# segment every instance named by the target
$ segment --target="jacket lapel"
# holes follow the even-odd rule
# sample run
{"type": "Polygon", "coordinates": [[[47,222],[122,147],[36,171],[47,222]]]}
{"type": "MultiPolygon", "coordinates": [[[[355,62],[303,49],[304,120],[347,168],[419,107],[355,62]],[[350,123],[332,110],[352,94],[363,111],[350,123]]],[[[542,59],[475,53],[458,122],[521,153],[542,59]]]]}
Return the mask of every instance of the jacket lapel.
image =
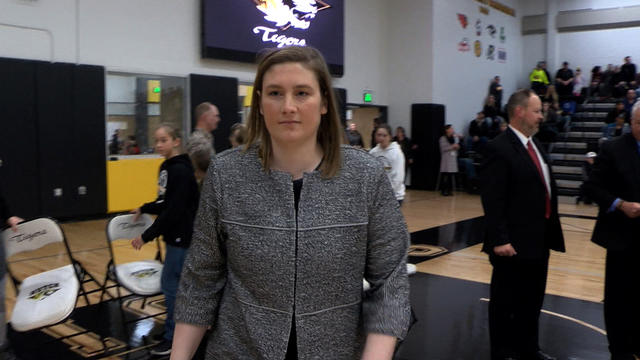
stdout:
{"type": "Polygon", "coordinates": [[[636,178],[640,179],[640,155],[638,151],[638,147],[636,139],[634,138],[632,134],[629,133],[624,135],[625,139],[625,143],[627,148],[627,150],[630,155],[632,166],[634,167],[636,174],[636,178]]]}
{"type": "MultiPolygon", "coordinates": [[[[526,150],[524,146],[516,134],[509,127],[506,132],[509,136],[513,146],[516,152],[520,158],[523,163],[528,164],[527,166],[532,174],[532,175],[539,179],[541,185],[545,187],[545,185],[540,176],[537,168],[530,156],[527,149],[526,150]]],[[[543,155],[544,161],[548,163],[546,159],[544,154],[541,152],[543,155]]],[[[537,143],[536,145],[540,151],[537,143]]]]}

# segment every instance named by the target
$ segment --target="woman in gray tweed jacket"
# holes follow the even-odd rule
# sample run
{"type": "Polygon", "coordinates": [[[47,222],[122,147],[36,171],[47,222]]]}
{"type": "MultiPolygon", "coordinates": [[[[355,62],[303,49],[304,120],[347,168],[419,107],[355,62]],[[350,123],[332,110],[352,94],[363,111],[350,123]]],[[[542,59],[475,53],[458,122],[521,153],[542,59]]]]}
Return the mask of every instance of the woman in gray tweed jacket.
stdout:
{"type": "Polygon", "coordinates": [[[207,359],[391,359],[396,341],[405,337],[410,321],[409,286],[406,271],[406,253],[409,241],[407,229],[387,176],[377,160],[362,150],[341,146],[343,135],[327,66],[317,50],[306,47],[288,47],[264,54],[258,66],[248,124],[248,143],[244,149],[233,149],[219,154],[210,166],[204,183],[191,246],[184,265],[175,313],[176,325],[171,359],[191,359],[208,326],[212,329],[207,348],[207,359]],[[371,289],[363,293],[362,278],[371,283],[371,289]]]}

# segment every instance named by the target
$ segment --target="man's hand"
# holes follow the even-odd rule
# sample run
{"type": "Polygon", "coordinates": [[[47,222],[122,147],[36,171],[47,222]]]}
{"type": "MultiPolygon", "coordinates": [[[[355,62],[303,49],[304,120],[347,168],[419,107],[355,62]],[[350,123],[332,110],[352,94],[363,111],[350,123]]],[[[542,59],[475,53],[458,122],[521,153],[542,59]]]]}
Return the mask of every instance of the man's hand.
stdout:
{"type": "Polygon", "coordinates": [[[620,204],[620,209],[627,217],[632,218],[636,218],[640,217],[640,203],[623,201],[621,205],[620,204]]]}
{"type": "Polygon", "coordinates": [[[142,240],[141,236],[137,236],[139,237],[134,238],[131,243],[132,247],[137,250],[141,250],[139,249],[144,245],[144,241],[142,240]]]}
{"type": "Polygon", "coordinates": [[[7,225],[11,227],[11,229],[15,232],[17,232],[17,225],[21,222],[25,220],[21,218],[16,216],[13,216],[8,219],[7,220],[7,225]]]}
{"type": "Polygon", "coordinates": [[[137,222],[140,217],[141,213],[140,207],[130,211],[131,214],[134,214],[133,222],[137,222]]]}
{"type": "Polygon", "coordinates": [[[510,243],[507,243],[507,244],[494,247],[494,253],[499,256],[504,256],[511,257],[515,255],[517,255],[517,253],[513,247],[510,243]]]}

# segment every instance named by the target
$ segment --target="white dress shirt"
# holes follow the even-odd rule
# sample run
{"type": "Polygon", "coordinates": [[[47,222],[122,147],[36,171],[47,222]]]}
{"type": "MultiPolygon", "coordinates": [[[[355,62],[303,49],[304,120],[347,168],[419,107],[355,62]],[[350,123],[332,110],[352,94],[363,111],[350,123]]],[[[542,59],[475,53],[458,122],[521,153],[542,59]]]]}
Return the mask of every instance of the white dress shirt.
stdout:
{"type": "Polygon", "coordinates": [[[527,137],[518,130],[510,125],[509,124],[509,128],[514,131],[514,132],[522,143],[526,151],[528,151],[527,144],[530,140],[535,151],[541,166],[543,172],[545,183],[549,196],[551,196],[550,179],[550,173],[549,168],[547,164],[544,160],[534,141],[533,142],[532,137],[527,137]]]}

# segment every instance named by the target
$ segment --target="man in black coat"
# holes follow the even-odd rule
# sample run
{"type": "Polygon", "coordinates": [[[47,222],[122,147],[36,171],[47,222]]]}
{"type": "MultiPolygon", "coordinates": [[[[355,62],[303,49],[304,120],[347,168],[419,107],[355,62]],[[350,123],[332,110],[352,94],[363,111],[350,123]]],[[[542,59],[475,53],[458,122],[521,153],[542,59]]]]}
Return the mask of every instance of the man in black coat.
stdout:
{"type": "Polygon", "coordinates": [[[481,192],[486,228],[483,251],[488,253],[493,269],[491,284],[491,300],[489,306],[489,318],[492,359],[555,359],[541,352],[538,343],[538,320],[544,297],[548,269],[549,249],[565,252],[564,240],[557,210],[557,189],[551,173],[548,157],[542,150],[542,146],[532,137],[538,130],[542,120],[540,99],[532,90],[517,90],[508,100],[507,110],[511,119],[509,128],[487,144],[487,157],[481,169],[481,192]]]}
{"type": "Polygon", "coordinates": [[[640,105],[636,104],[632,110],[631,133],[602,143],[600,154],[596,157],[590,177],[583,186],[587,195],[597,202],[600,209],[592,237],[593,242],[607,249],[606,262],[604,311],[606,328],[612,360],[631,360],[640,358],[640,268],[637,263],[640,252],[640,105]]]}

